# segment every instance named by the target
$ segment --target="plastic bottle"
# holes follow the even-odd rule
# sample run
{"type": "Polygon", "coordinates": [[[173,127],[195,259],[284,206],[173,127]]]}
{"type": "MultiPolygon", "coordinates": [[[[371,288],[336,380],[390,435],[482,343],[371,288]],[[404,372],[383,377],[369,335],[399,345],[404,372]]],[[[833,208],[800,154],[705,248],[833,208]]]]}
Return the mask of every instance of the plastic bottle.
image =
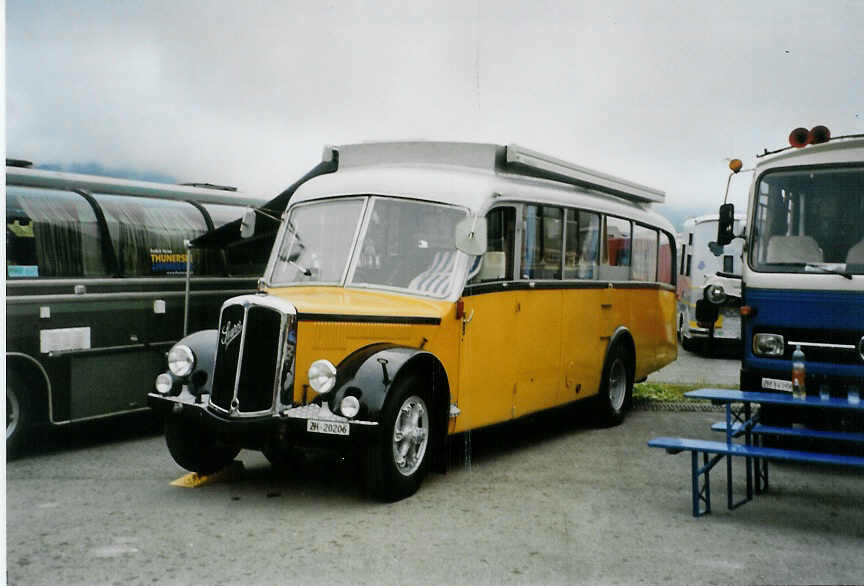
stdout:
{"type": "Polygon", "coordinates": [[[798,345],[792,355],[793,362],[792,367],[792,380],[793,398],[802,400],[806,398],[805,376],[805,355],[798,345]]]}

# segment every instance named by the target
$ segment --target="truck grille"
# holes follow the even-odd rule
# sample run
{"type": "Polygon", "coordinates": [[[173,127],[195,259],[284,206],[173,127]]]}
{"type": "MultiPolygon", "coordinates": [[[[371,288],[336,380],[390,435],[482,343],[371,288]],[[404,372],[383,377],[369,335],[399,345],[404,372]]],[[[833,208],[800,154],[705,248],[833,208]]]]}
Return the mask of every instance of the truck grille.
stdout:
{"type": "Polygon", "coordinates": [[[231,299],[223,305],[219,326],[219,341],[217,349],[210,404],[219,410],[235,416],[259,415],[271,412],[281,404],[283,397],[292,397],[296,318],[294,308],[288,304],[271,298],[252,295],[231,299]]]}

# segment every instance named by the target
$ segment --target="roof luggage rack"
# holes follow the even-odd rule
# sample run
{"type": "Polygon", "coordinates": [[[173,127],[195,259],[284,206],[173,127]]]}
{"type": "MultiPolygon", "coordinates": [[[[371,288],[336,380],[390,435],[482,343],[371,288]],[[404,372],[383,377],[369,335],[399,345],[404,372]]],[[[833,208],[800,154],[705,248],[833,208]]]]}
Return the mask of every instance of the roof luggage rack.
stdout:
{"type": "Polygon", "coordinates": [[[491,144],[424,141],[407,142],[365,143],[360,144],[325,147],[323,161],[328,162],[338,159],[339,168],[371,166],[397,166],[406,164],[437,166],[446,165],[481,169],[496,172],[545,179],[605,193],[640,203],[664,203],[665,192],[581,166],[513,144],[504,146],[491,144]]]}

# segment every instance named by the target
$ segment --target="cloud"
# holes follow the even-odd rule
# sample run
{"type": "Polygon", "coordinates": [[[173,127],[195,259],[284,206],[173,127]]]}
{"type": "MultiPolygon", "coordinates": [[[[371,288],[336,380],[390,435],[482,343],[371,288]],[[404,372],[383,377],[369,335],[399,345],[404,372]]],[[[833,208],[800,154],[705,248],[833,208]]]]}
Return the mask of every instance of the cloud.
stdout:
{"type": "Polygon", "coordinates": [[[792,126],[825,123],[836,132],[864,132],[859,100],[864,91],[860,65],[864,56],[858,33],[864,21],[864,4],[849,1],[814,6],[807,2],[706,4],[683,2],[420,2],[110,2],[81,0],[73,3],[9,0],[7,4],[7,148],[10,156],[61,163],[92,160],[108,167],[141,167],[182,179],[235,185],[267,195],[278,192],[317,162],[323,145],[379,139],[416,138],[517,143],[668,191],[670,206],[701,202],[707,212],[715,209],[726,183],[726,157],[737,156],[747,161],[764,146],[781,146],[792,126]]]}

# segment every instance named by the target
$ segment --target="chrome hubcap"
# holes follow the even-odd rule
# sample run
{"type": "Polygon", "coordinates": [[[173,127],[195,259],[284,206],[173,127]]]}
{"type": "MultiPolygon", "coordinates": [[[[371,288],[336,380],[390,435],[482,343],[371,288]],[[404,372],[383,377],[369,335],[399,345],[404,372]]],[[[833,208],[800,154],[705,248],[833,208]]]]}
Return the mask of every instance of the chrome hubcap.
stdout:
{"type": "Polygon", "coordinates": [[[7,389],[6,394],[6,417],[7,421],[6,426],[6,437],[7,441],[15,432],[18,425],[20,414],[20,406],[17,397],[14,392],[7,389]]]}
{"type": "Polygon", "coordinates": [[[611,405],[615,411],[620,411],[623,406],[626,394],[627,386],[627,373],[622,359],[616,359],[613,363],[610,369],[608,382],[609,396],[611,405]]]}
{"type": "Polygon", "coordinates": [[[404,476],[409,476],[416,472],[423,460],[428,443],[429,429],[428,410],[423,399],[415,395],[407,398],[397,412],[393,435],[393,455],[397,470],[404,476]]]}

